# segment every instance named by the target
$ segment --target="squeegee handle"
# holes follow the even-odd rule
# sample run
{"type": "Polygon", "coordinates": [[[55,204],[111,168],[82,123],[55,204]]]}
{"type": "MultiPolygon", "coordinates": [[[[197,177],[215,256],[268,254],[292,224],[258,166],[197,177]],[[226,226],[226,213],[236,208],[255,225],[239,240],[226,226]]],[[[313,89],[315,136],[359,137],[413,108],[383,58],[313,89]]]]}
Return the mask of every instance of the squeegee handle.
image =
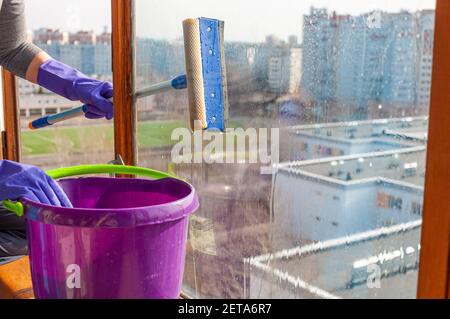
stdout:
{"type": "MultiPolygon", "coordinates": [[[[70,119],[82,116],[89,110],[86,104],[81,106],[77,107],[51,115],[45,116],[29,122],[29,128],[33,130],[50,126],[56,123],[64,121],[70,119]]],[[[114,101],[111,97],[108,101],[114,101]]]]}
{"type": "MultiPolygon", "coordinates": [[[[29,128],[33,130],[50,126],[56,123],[77,117],[83,116],[87,111],[87,107],[88,106],[84,105],[79,107],[73,108],[56,114],[45,116],[29,122],[29,128]]],[[[174,89],[178,90],[187,88],[187,80],[186,75],[180,75],[174,79],[156,84],[149,87],[140,91],[136,92],[135,96],[138,98],[152,95],[174,89]]]]}
{"type": "Polygon", "coordinates": [[[32,121],[28,124],[30,129],[37,129],[46,127],[62,121],[81,116],[85,114],[88,106],[84,105],[79,107],[74,108],[55,114],[42,117],[32,121]]]}
{"type": "Polygon", "coordinates": [[[177,90],[184,89],[187,87],[187,79],[186,75],[181,75],[171,80],[152,85],[152,86],[143,89],[136,92],[135,95],[136,98],[140,98],[149,96],[168,91],[173,89],[177,90]]]}

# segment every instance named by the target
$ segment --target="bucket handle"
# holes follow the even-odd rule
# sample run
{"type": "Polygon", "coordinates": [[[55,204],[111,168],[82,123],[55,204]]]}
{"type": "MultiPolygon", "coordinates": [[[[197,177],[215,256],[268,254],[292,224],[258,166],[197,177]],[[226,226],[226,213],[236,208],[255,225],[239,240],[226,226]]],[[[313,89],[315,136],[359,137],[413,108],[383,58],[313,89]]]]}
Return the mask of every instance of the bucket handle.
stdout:
{"type": "MultiPolygon", "coordinates": [[[[176,178],[176,177],[167,173],[151,169],[139,167],[122,165],[97,164],[95,165],[80,165],[76,166],[59,168],[46,171],[47,174],[54,179],[84,175],[95,174],[121,174],[136,175],[148,177],[155,179],[159,179],[169,177],[176,178]]],[[[13,202],[9,200],[5,200],[2,204],[8,210],[15,213],[16,215],[20,217],[24,215],[24,209],[21,201],[13,202]]]]}
{"type": "Polygon", "coordinates": [[[154,178],[155,179],[159,179],[167,177],[171,177],[176,178],[176,177],[167,173],[151,169],[139,167],[122,165],[98,164],[96,165],[82,165],[55,169],[46,171],[47,174],[54,179],[83,175],[94,174],[123,174],[136,175],[154,178]]]}

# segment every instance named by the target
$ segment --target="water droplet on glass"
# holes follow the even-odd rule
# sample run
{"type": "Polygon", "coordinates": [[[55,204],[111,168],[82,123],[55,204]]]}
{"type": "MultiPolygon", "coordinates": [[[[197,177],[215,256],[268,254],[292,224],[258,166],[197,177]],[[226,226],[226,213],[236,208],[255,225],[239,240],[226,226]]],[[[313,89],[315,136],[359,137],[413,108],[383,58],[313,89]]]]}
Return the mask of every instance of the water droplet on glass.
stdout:
{"type": "Polygon", "coordinates": [[[213,54],[213,50],[211,48],[209,51],[210,56],[211,55],[213,54]]]}

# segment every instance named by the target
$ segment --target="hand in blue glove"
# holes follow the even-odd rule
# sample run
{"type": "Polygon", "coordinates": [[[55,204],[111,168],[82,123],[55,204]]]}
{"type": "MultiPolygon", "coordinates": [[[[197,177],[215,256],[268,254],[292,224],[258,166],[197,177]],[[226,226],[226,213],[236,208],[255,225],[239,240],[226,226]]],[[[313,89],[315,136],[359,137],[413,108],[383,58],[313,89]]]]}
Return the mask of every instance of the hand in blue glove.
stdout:
{"type": "Polygon", "coordinates": [[[109,82],[103,82],[90,78],[77,70],[58,61],[51,59],[45,62],[39,67],[38,76],[38,84],[59,95],[71,100],[79,100],[87,105],[88,110],[85,114],[86,118],[94,119],[104,117],[109,120],[113,118],[113,103],[107,99],[113,97],[113,85],[109,82]]]}
{"type": "Polygon", "coordinates": [[[6,160],[0,160],[0,201],[7,200],[17,200],[24,198],[38,202],[55,206],[72,207],[71,203],[64,192],[57,183],[42,170],[34,166],[22,164],[6,160]]]}

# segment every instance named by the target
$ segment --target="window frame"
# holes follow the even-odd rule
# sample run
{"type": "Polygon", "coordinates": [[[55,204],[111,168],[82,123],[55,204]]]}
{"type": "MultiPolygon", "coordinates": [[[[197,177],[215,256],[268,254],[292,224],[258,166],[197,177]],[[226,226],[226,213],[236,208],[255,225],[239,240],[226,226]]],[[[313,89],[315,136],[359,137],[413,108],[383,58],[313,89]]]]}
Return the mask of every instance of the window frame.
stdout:
{"type": "Polygon", "coordinates": [[[421,237],[421,248],[419,268],[419,274],[417,298],[435,298],[450,299],[450,202],[448,194],[450,187],[450,171],[448,167],[450,160],[450,114],[447,108],[450,104],[450,92],[449,88],[450,78],[450,0],[437,0],[436,5],[431,92],[426,167],[423,215],[421,237]]]}
{"type": "Polygon", "coordinates": [[[3,96],[3,123],[4,130],[1,133],[0,147],[1,145],[0,155],[2,158],[20,162],[21,158],[20,120],[16,78],[12,73],[2,68],[1,72],[3,96]]]}
{"type": "MultiPolygon", "coordinates": [[[[422,232],[421,237],[421,247],[417,298],[450,298],[450,200],[447,194],[450,189],[450,170],[447,165],[450,161],[450,113],[446,108],[450,103],[450,91],[448,87],[450,79],[450,0],[436,0],[433,60],[427,153],[422,232]]],[[[136,135],[137,120],[135,107],[134,90],[135,58],[134,60],[135,0],[111,0],[113,81],[114,85],[114,102],[121,107],[115,109],[114,124],[114,142],[115,154],[121,156],[125,164],[134,165],[138,164],[136,135]]],[[[0,158],[20,161],[20,128],[16,81],[14,75],[2,69],[2,88],[3,92],[4,128],[0,145],[4,142],[5,146],[0,148],[0,158]]]]}
{"type": "Polygon", "coordinates": [[[114,113],[114,147],[116,159],[120,155],[126,165],[137,165],[137,136],[136,132],[137,122],[137,117],[134,105],[134,86],[135,62],[134,53],[135,8],[135,4],[134,0],[122,1],[124,0],[111,0],[112,38],[112,60],[114,95],[114,101],[115,105],[120,105],[120,108],[115,108],[114,113]]]}

